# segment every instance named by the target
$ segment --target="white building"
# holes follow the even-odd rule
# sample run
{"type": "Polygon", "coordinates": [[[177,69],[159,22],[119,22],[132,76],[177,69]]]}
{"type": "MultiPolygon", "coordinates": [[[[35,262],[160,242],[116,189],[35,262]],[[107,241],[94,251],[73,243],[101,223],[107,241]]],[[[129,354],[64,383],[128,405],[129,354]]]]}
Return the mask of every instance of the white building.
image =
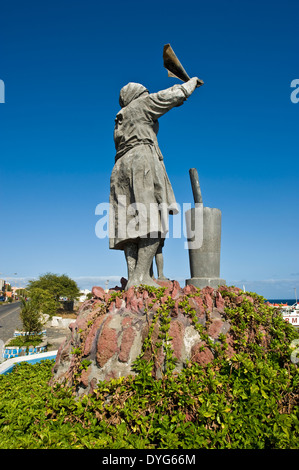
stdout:
{"type": "Polygon", "coordinates": [[[91,291],[87,289],[82,290],[80,292],[80,296],[78,300],[80,302],[84,302],[87,298],[87,296],[90,292],[91,294],[91,291]]]}

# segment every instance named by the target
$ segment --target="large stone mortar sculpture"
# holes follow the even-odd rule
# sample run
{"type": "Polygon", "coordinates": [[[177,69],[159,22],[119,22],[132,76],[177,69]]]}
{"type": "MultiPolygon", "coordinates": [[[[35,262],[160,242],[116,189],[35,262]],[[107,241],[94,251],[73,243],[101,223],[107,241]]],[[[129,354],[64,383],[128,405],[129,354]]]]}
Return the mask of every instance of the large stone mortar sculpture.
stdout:
{"type": "Polygon", "coordinates": [[[194,249],[189,247],[189,259],[191,278],[186,280],[186,285],[193,285],[201,289],[206,286],[216,288],[220,285],[226,284],[226,281],[220,277],[220,262],[221,240],[221,212],[218,208],[203,207],[203,200],[199,183],[198,174],[196,169],[192,167],[189,171],[194,199],[195,204],[202,207],[194,207],[186,211],[187,233],[189,229],[188,240],[190,241],[199,234],[194,234],[190,228],[197,226],[196,219],[200,219],[198,224],[202,232],[202,242],[198,248],[194,249]]]}
{"type": "MultiPolygon", "coordinates": [[[[134,362],[142,352],[144,361],[154,361],[153,374],[155,378],[160,379],[165,371],[165,354],[163,345],[154,352],[155,348],[161,337],[161,319],[168,304],[168,310],[164,318],[168,324],[168,340],[176,360],[175,372],[179,372],[190,360],[203,366],[213,360],[213,349],[202,337],[196,324],[204,327],[213,343],[217,342],[220,334],[224,334],[229,347],[228,354],[233,354],[233,341],[230,341],[230,325],[223,314],[226,302],[221,295],[221,289],[229,289],[224,286],[216,290],[208,286],[200,291],[193,286],[180,287],[177,281],[161,281],[160,285],[164,284],[165,290],[158,289],[137,288],[131,287],[127,292],[115,287],[107,293],[100,287],[93,287],[94,298],[82,304],[76,321],[69,325],[70,332],[68,338],[59,348],[50,384],[61,383],[73,387],[75,395],[91,394],[98,382],[135,374],[134,362]],[[152,329],[151,340],[145,349],[144,343],[152,329]]],[[[239,288],[232,288],[239,292],[239,288]]]]}

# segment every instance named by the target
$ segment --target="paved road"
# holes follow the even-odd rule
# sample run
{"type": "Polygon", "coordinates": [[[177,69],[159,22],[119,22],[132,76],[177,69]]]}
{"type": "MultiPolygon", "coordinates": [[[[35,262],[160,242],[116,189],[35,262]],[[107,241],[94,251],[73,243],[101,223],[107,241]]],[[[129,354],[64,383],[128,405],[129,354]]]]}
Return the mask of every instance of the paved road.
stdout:
{"type": "MultiPolygon", "coordinates": [[[[20,302],[16,302],[14,303],[0,306],[0,342],[1,340],[5,343],[8,339],[13,338],[14,331],[18,329],[22,330],[22,322],[20,318],[20,302]]],[[[62,342],[64,342],[66,338],[69,333],[69,327],[52,327],[51,323],[47,323],[45,327],[47,331],[48,347],[49,351],[53,350],[57,350],[62,342]]]]}
{"type": "Polygon", "coordinates": [[[14,330],[22,328],[22,323],[20,317],[20,302],[16,302],[14,303],[0,306],[0,339],[4,342],[13,337],[14,330]]]}

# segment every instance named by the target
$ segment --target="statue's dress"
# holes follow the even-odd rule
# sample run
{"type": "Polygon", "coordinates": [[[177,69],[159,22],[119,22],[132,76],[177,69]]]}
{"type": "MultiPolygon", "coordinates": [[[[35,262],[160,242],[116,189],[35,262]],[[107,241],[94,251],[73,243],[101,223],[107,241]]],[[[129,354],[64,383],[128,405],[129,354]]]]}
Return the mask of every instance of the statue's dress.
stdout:
{"type": "Polygon", "coordinates": [[[165,169],[162,155],[158,145],[157,134],[159,126],[157,119],[173,108],[182,105],[187,98],[186,90],[179,84],[154,94],[143,93],[137,98],[130,101],[130,97],[126,97],[129,104],[121,109],[118,113],[115,120],[114,138],[116,151],[115,162],[110,181],[110,225],[109,246],[113,249],[123,249],[125,243],[150,235],[155,237],[159,232],[164,238],[168,230],[168,220],[164,212],[158,210],[158,205],[162,203],[172,209],[171,213],[178,212],[173,190],[165,169]],[[139,224],[136,226],[136,211],[128,209],[130,204],[134,203],[139,215],[139,224]]]}

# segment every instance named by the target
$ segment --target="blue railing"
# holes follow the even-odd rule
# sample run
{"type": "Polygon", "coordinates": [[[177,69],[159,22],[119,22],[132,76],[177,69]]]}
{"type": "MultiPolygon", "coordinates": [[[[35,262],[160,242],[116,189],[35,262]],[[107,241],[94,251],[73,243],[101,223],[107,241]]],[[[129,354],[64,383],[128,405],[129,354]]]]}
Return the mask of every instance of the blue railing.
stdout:
{"type": "Polygon", "coordinates": [[[25,362],[32,364],[37,363],[43,360],[51,360],[56,359],[57,351],[51,351],[42,353],[36,354],[34,354],[30,356],[25,356],[13,358],[4,361],[4,362],[0,363],[0,375],[5,375],[11,372],[13,369],[18,363],[25,362]]]}

